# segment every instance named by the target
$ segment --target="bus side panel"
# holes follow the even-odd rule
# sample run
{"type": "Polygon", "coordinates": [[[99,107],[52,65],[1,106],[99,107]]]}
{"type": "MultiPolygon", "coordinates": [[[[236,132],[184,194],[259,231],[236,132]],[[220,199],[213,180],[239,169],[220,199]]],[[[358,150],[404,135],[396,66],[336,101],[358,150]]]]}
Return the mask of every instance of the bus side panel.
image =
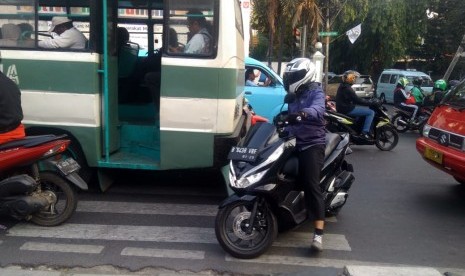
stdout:
{"type": "Polygon", "coordinates": [[[213,146],[214,135],[211,133],[189,132],[170,131],[161,131],[160,139],[161,145],[165,145],[161,150],[161,169],[171,169],[194,168],[203,168],[212,167],[213,161],[213,146]]]}
{"type": "Polygon", "coordinates": [[[22,93],[22,104],[24,115],[24,124],[30,129],[34,129],[35,133],[44,134],[48,131],[69,133],[78,140],[90,166],[96,166],[102,152],[101,145],[102,140],[101,131],[101,96],[100,92],[101,86],[99,72],[99,55],[90,53],[62,52],[36,51],[12,51],[2,50],[2,64],[3,72],[18,84],[22,93]]]}

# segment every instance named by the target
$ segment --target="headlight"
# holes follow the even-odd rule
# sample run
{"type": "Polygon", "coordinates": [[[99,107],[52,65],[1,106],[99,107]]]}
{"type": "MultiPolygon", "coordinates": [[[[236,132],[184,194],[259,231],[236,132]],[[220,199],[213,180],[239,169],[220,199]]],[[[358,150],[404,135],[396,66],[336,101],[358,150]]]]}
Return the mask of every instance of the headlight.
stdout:
{"type": "Polygon", "coordinates": [[[236,181],[231,183],[232,186],[238,188],[245,188],[261,180],[261,179],[267,171],[268,170],[264,170],[264,171],[242,178],[236,181]]]}
{"type": "MultiPolygon", "coordinates": [[[[230,168],[229,179],[230,177],[230,182],[231,186],[238,188],[245,188],[260,181],[263,176],[265,175],[268,170],[263,168],[272,163],[276,161],[282,154],[284,150],[284,144],[281,144],[268,158],[246,173],[242,177],[237,179],[233,168],[230,168]]],[[[231,162],[231,166],[233,166],[231,162]]]]}
{"type": "Polygon", "coordinates": [[[426,123],[423,129],[423,133],[422,133],[424,137],[428,137],[429,135],[430,129],[431,131],[431,126],[427,124],[426,123]]]}

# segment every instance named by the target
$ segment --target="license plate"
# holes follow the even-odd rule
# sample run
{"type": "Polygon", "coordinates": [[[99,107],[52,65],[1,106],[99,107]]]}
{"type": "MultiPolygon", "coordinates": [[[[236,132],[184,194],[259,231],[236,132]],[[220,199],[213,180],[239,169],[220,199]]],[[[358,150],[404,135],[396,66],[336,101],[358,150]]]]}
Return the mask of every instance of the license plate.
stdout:
{"type": "Polygon", "coordinates": [[[80,165],[72,158],[67,158],[69,159],[59,161],[56,165],[61,172],[65,175],[67,175],[79,170],[80,169],[80,165]]]}
{"type": "Polygon", "coordinates": [[[426,147],[425,150],[424,154],[425,158],[429,159],[439,164],[442,164],[443,160],[443,155],[442,153],[430,148],[426,147]]]}
{"type": "Polygon", "coordinates": [[[252,162],[256,160],[258,154],[258,150],[253,148],[239,147],[232,147],[231,151],[229,152],[228,159],[238,161],[243,161],[252,162]]]}

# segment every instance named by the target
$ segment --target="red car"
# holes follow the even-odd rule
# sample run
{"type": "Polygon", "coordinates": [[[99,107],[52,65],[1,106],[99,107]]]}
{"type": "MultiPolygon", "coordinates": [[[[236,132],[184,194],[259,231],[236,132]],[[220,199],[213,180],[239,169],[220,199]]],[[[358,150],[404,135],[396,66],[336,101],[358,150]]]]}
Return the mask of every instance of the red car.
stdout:
{"type": "Polygon", "coordinates": [[[423,137],[416,140],[416,148],[425,161],[437,168],[442,170],[450,174],[460,183],[465,185],[465,82],[463,81],[446,95],[440,105],[436,107],[424,128],[423,137]]]}

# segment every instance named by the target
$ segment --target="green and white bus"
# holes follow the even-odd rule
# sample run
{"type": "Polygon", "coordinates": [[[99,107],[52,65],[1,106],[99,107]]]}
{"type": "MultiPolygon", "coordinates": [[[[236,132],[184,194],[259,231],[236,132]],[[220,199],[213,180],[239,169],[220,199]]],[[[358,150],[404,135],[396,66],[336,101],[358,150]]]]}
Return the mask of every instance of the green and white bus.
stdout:
{"type": "MultiPolygon", "coordinates": [[[[100,181],[109,169],[115,168],[124,169],[161,170],[221,167],[227,163],[226,157],[229,150],[245,132],[248,122],[243,110],[244,62],[244,37],[239,0],[128,0],[124,1],[98,0],[0,0],[0,52],[1,56],[0,69],[18,84],[22,92],[22,105],[25,116],[23,121],[29,135],[67,133],[72,139],[70,152],[83,167],[81,174],[87,181],[93,172],[98,171],[100,181]],[[67,16],[88,39],[85,49],[47,49],[39,47],[39,41],[50,38],[49,30],[54,16],[67,16]],[[200,54],[184,53],[182,49],[191,37],[188,28],[189,17],[204,17],[208,28],[210,42],[207,49],[200,54]],[[119,32],[123,26],[129,33],[129,40],[122,44],[119,32]],[[13,24],[20,27],[20,34],[12,34],[13,24]],[[179,51],[170,51],[173,40],[179,51]],[[192,14],[192,9],[200,13],[192,14]]],[[[106,184],[99,181],[102,189],[106,184]]]]}

